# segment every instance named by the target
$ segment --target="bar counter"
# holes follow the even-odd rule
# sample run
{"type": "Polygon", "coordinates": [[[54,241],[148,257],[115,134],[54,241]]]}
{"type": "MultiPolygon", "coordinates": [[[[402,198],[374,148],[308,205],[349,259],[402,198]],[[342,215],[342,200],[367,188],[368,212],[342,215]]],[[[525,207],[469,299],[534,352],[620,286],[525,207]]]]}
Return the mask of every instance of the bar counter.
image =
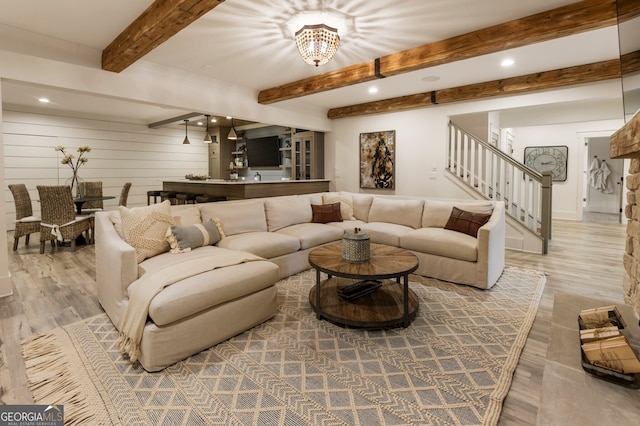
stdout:
{"type": "Polygon", "coordinates": [[[215,196],[224,196],[228,199],[243,199],[289,195],[296,195],[329,191],[329,180],[322,179],[306,180],[272,181],[238,181],[208,180],[202,181],[181,179],[163,181],[163,191],[169,191],[182,192],[215,196]]]}

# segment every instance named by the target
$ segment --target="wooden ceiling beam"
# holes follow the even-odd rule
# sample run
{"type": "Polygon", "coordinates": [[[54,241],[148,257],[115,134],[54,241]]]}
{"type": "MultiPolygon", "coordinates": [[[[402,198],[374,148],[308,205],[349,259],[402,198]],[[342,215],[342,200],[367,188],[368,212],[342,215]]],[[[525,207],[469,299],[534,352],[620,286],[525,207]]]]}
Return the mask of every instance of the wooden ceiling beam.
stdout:
{"type": "Polygon", "coordinates": [[[359,64],[261,91],[258,96],[258,103],[268,104],[344,87],[355,84],[391,76],[483,55],[528,45],[610,26],[616,24],[616,0],[584,0],[558,8],[493,26],[476,31],[382,57],[373,62],[359,64]]]}
{"type": "Polygon", "coordinates": [[[618,22],[620,23],[625,22],[640,16],[640,3],[636,0],[617,0],[617,8],[618,22]]]}
{"type": "Polygon", "coordinates": [[[452,88],[393,98],[360,104],[330,109],[327,115],[329,119],[336,119],[373,114],[394,112],[443,104],[480,99],[499,96],[504,96],[558,88],[568,86],[620,78],[620,62],[617,58],[612,60],[548,71],[515,77],[473,84],[452,88]]]}
{"type": "Polygon", "coordinates": [[[221,4],[225,0],[156,0],[102,51],[102,69],[107,71],[120,72],[128,67],[203,15],[221,4]]]}
{"type": "Polygon", "coordinates": [[[621,70],[622,76],[628,76],[633,74],[640,73],[640,51],[636,51],[621,56],[621,70]]]}

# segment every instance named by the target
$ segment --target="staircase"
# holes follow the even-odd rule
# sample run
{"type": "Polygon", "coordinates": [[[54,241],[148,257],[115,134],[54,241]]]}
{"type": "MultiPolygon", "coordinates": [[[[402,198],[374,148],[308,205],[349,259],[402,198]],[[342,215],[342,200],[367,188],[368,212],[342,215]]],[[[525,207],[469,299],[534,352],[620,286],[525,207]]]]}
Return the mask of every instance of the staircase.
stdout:
{"type": "Polygon", "coordinates": [[[466,132],[454,124],[449,122],[449,139],[447,153],[447,172],[468,189],[482,198],[491,200],[504,201],[506,213],[516,225],[524,228],[542,240],[542,253],[546,254],[548,250],[548,242],[551,238],[551,220],[552,178],[550,172],[539,173],[514,159],[490,144],[466,132]]]}

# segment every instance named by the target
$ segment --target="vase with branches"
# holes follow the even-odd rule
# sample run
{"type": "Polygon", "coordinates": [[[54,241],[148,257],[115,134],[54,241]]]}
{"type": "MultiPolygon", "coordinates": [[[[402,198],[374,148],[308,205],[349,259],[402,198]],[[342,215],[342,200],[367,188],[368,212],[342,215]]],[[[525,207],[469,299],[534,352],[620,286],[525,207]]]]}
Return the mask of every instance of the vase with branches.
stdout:
{"type": "Polygon", "coordinates": [[[61,152],[63,156],[61,163],[69,166],[72,170],[72,177],[67,181],[73,194],[75,189],[76,197],[82,197],[80,183],[81,179],[78,175],[79,168],[89,160],[85,155],[91,151],[91,147],[87,145],[84,145],[77,148],[78,155],[77,159],[74,154],[66,152],[66,148],[63,146],[57,146],[54,150],[61,152]]]}

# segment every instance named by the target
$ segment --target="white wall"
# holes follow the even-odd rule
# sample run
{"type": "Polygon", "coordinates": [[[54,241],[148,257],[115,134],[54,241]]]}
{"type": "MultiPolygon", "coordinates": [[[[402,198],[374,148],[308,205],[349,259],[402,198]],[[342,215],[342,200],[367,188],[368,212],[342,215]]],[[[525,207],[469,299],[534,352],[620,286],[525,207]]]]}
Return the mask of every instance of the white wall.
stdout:
{"type": "MultiPolygon", "coordinates": [[[[7,234],[6,232],[0,232],[0,297],[8,296],[12,294],[12,283],[8,265],[7,234]]],[[[4,126],[3,121],[4,111],[0,102],[0,161],[4,161],[4,150],[2,149],[3,133],[4,126]]],[[[6,204],[0,204],[0,229],[5,229],[8,222],[6,219],[6,204]]],[[[0,184],[2,187],[6,187],[5,175],[0,175],[0,184]]],[[[2,91],[0,86],[0,100],[2,97],[2,91]]]]}
{"type": "MultiPolygon", "coordinates": [[[[146,126],[88,119],[46,115],[5,110],[3,118],[4,182],[6,218],[7,228],[14,229],[15,205],[7,185],[14,183],[24,183],[30,191],[32,200],[38,200],[36,185],[52,185],[63,184],[72,175],[69,166],[60,163],[62,155],[54,149],[59,145],[65,146],[69,152],[77,155],[76,147],[88,144],[92,149],[87,156],[88,162],[81,167],[79,174],[85,181],[98,180],[103,181],[103,194],[114,195],[115,199],[104,202],[106,210],[117,208],[120,191],[125,182],[132,182],[128,200],[128,206],[146,205],[146,191],[162,189],[162,180],[184,177],[187,173],[208,173],[207,144],[201,143],[204,133],[190,130],[191,145],[183,145],[184,130],[168,128],[150,129],[146,126]]],[[[39,204],[33,201],[34,212],[39,212],[39,204]]]]}
{"type": "Polygon", "coordinates": [[[601,132],[611,134],[623,125],[622,118],[618,120],[609,120],[558,124],[552,125],[510,128],[514,138],[514,158],[523,162],[524,150],[525,146],[539,146],[562,145],[568,145],[567,178],[565,182],[553,182],[553,188],[552,213],[554,218],[558,219],[581,220],[584,191],[585,173],[585,158],[587,154],[584,141],[579,135],[594,132],[601,132]]]}
{"type": "MultiPolygon", "coordinates": [[[[549,92],[457,104],[436,106],[403,112],[334,120],[333,131],[325,135],[326,177],[332,180],[332,189],[359,192],[391,193],[401,195],[419,195],[440,198],[469,198],[468,194],[462,190],[445,175],[447,128],[450,117],[464,114],[497,111],[531,105],[575,103],[585,99],[603,98],[603,103],[610,103],[610,97],[619,96],[619,82],[611,81],[587,87],[571,88],[549,92]],[[359,188],[359,133],[385,130],[396,130],[396,187],[395,191],[383,190],[364,190],[359,188]],[[436,169],[434,180],[431,170],[436,169]]],[[[520,126],[510,130],[515,136],[514,157],[522,162],[524,146],[537,145],[569,145],[568,182],[554,184],[553,217],[577,220],[581,219],[582,171],[584,144],[580,145],[578,134],[597,132],[611,134],[623,125],[622,113],[619,119],[581,122],[569,122],[553,125],[520,126]]],[[[575,116],[575,108],[568,111],[575,116]]]]}

